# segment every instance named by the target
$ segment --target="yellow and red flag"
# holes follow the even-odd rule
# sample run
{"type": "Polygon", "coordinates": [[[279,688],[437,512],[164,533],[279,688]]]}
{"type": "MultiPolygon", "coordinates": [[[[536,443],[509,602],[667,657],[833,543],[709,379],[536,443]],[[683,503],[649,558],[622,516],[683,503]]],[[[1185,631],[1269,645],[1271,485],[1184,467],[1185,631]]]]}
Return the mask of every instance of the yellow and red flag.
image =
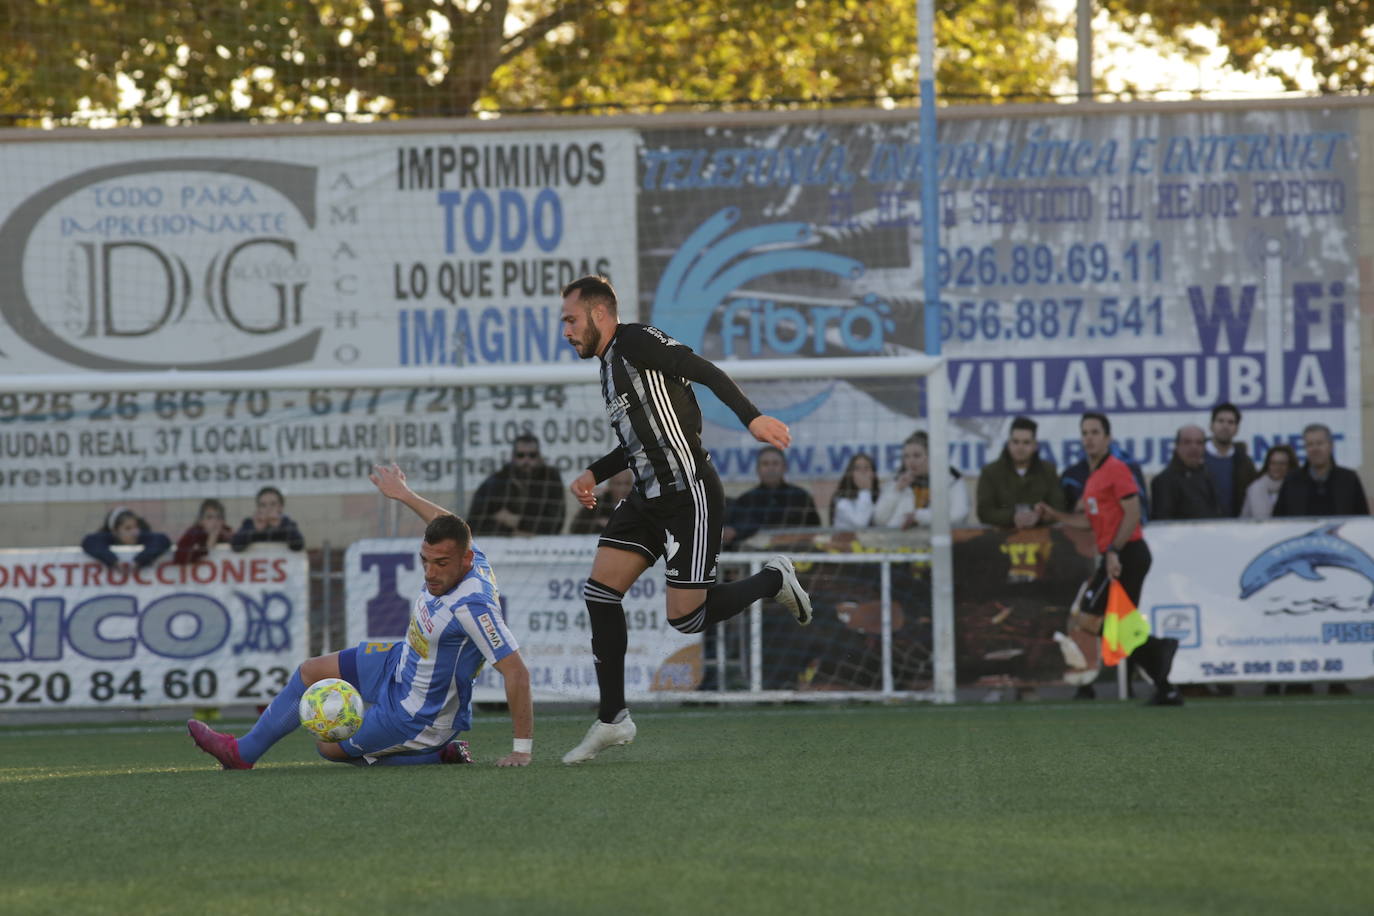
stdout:
{"type": "Polygon", "coordinates": [[[1101,662],[1107,666],[1114,666],[1127,657],[1137,648],[1145,643],[1150,635],[1149,623],[1134,605],[1119,581],[1114,579],[1110,581],[1105,614],[1102,626],[1102,645],[1101,662]]]}

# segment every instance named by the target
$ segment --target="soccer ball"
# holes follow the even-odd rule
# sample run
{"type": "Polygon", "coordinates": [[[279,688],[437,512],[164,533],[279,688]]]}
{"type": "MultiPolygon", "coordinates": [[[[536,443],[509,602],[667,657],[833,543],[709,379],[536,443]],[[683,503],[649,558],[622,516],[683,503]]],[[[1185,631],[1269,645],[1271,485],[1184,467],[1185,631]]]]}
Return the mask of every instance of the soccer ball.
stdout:
{"type": "Polygon", "coordinates": [[[299,717],[302,726],[320,741],[335,743],[350,737],[358,731],[363,721],[364,706],[360,694],[348,681],[336,678],[327,678],[314,683],[306,689],[299,703],[299,717]]]}

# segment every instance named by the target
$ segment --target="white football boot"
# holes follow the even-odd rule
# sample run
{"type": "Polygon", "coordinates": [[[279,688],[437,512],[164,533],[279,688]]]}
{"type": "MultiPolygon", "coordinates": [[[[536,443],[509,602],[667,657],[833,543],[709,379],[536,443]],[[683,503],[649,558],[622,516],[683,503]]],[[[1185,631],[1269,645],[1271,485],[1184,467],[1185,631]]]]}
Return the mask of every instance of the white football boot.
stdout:
{"type": "Polygon", "coordinates": [[[793,563],[786,556],[778,555],[765,562],[764,567],[777,570],[782,575],[783,585],[773,599],[789,610],[795,617],[799,625],[805,626],[812,621],[812,605],[809,597],[799,583],[793,563]]]}
{"type": "Polygon", "coordinates": [[[627,710],[622,710],[617,716],[614,722],[608,724],[599,720],[595,721],[579,744],[563,756],[562,761],[565,765],[573,765],[591,760],[607,748],[629,744],[635,739],[637,729],[627,710]]]}

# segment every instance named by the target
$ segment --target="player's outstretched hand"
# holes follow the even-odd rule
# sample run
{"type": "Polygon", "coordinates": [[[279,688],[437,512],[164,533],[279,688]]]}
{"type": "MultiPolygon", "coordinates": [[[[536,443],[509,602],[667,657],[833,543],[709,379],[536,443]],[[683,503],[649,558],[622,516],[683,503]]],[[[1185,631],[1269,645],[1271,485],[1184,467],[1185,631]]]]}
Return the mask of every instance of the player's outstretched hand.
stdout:
{"type": "Polygon", "coordinates": [[[501,767],[521,767],[530,765],[533,754],[513,751],[496,762],[496,766],[501,767]]]}
{"type": "Polygon", "coordinates": [[[748,430],[757,440],[774,446],[780,449],[786,449],[791,443],[790,430],[786,424],[776,418],[766,415],[760,415],[750,422],[748,430]]]}
{"type": "Polygon", "coordinates": [[[592,471],[588,469],[581,473],[570,485],[571,492],[582,506],[587,509],[593,509],[596,505],[595,487],[596,481],[592,471]]]}
{"type": "Polygon", "coordinates": [[[371,481],[383,495],[393,499],[402,499],[409,491],[405,474],[396,463],[386,466],[376,465],[368,476],[371,481]]]}

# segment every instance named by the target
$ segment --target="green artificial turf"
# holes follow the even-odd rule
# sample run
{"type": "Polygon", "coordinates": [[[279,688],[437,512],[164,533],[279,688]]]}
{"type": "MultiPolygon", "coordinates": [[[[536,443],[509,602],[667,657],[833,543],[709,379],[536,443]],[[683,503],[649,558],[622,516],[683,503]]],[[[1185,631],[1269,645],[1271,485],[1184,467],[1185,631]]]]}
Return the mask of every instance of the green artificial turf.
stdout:
{"type": "Polygon", "coordinates": [[[557,763],[590,722],[590,714],[561,712],[539,716],[534,767],[499,771],[490,763],[509,747],[509,725],[498,716],[484,715],[471,736],[480,765],[358,769],[318,760],[304,734],[288,737],[251,772],[223,772],[192,746],[181,725],[0,729],[0,913],[691,913],[1238,913],[1368,913],[1374,910],[1374,776],[1371,772],[1374,703],[1366,699],[1211,700],[1172,710],[1113,703],[958,706],[765,707],[635,711],[640,738],[576,769],[557,763]]]}

